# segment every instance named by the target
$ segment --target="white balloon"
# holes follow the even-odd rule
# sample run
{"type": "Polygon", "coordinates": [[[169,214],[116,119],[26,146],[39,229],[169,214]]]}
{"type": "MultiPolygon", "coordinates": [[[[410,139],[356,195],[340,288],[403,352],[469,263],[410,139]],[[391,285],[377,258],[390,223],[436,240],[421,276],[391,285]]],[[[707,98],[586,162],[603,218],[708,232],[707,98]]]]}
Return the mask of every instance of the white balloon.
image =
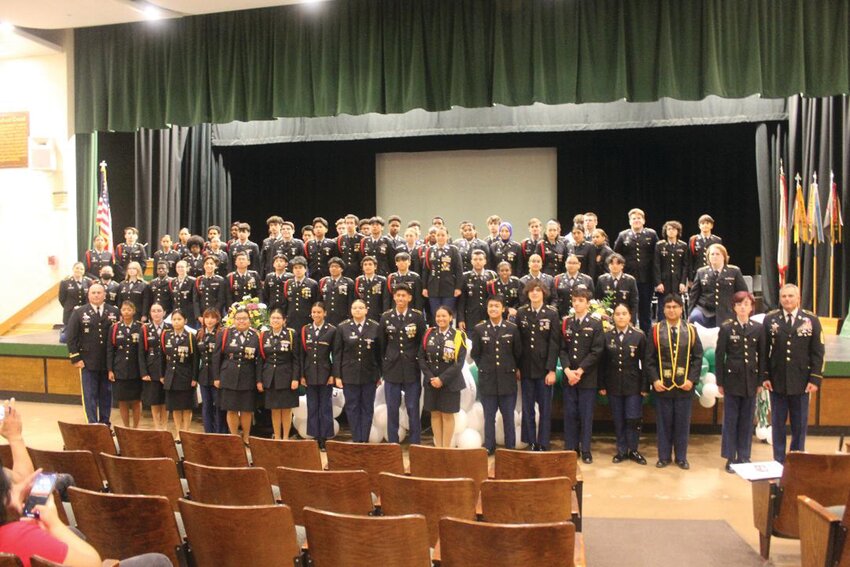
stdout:
{"type": "Polygon", "coordinates": [[[344,391],[341,389],[333,388],[332,397],[332,403],[334,407],[343,408],[345,403],[345,398],[344,391]]]}
{"type": "Polygon", "coordinates": [[[452,436],[452,438],[450,441],[449,446],[450,448],[454,448],[458,446],[459,432],[455,431],[452,436]]]}
{"type": "Polygon", "coordinates": [[[338,435],[340,428],[340,424],[338,420],[334,419],[333,422],[333,426],[334,436],[338,435]]]}
{"type": "Polygon", "coordinates": [[[469,338],[466,342],[467,351],[466,360],[466,365],[464,366],[469,365],[474,363],[474,362],[471,356],[472,348],[472,342],[469,338]]]}
{"type": "Polygon", "coordinates": [[[476,429],[468,428],[461,432],[457,437],[457,446],[464,449],[479,448],[482,446],[483,442],[482,436],[476,429]]]}
{"type": "Polygon", "coordinates": [[[525,449],[528,445],[521,440],[521,426],[517,425],[515,429],[515,440],[516,438],[515,447],[517,449],[525,449]]]}
{"type": "Polygon", "coordinates": [[[403,442],[405,439],[407,435],[407,430],[403,428],[399,427],[398,434],[399,439],[399,443],[403,442]]]}
{"type": "Polygon", "coordinates": [[[302,420],[300,419],[296,419],[294,424],[299,435],[303,438],[307,439],[313,437],[307,436],[307,423],[306,419],[302,420]]]}
{"type": "Polygon", "coordinates": [[[484,417],[483,406],[481,402],[476,402],[473,406],[471,411],[467,412],[467,417],[468,421],[467,426],[478,431],[483,436],[484,422],[484,417]]]}
{"type": "Polygon", "coordinates": [[[767,427],[757,426],[755,430],[755,434],[758,440],[765,441],[767,438],[767,427]]]}
{"type": "Polygon", "coordinates": [[[461,432],[468,428],[468,414],[462,409],[454,414],[455,432],[461,432]]]}
{"type": "Polygon", "coordinates": [[[375,399],[375,406],[379,405],[386,404],[385,389],[385,385],[383,382],[376,388],[375,399]]]}
{"type": "Polygon", "coordinates": [[[387,427],[387,409],[386,405],[379,405],[374,408],[373,421],[373,425],[379,429],[382,433],[386,431],[387,427]]]}
{"type": "Polygon", "coordinates": [[[460,393],[460,408],[466,411],[470,411],[475,403],[476,399],[475,398],[476,394],[474,382],[470,388],[470,382],[467,382],[467,386],[460,393]]]}
{"type": "Polygon", "coordinates": [[[719,388],[716,383],[707,383],[703,386],[702,393],[702,397],[709,397],[713,399],[717,398],[719,394],[719,388]]]}
{"type": "Polygon", "coordinates": [[[716,403],[716,397],[704,395],[698,398],[699,402],[702,407],[707,408],[713,407],[716,403]]]}
{"type": "Polygon", "coordinates": [[[704,383],[707,384],[716,384],[717,382],[717,378],[715,374],[713,373],[709,372],[705,374],[704,379],[704,383]]]}
{"type": "Polygon", "coordinates": [[[409,423],[409,418],[407,410],[405,406],[402,406],[399,411],[399,423],[400,427],[406,430],[410,429],[409,423]]]}
{"type": "Polygon", "coordinates": [[[343,410],[343,406],[334,404],[333,406],[332,404],[332,413],[334,418],[338,418],[341,414],[343,410]]]}
{"type": "Polygon", "coordinates": [[[773,445],[772,432],[772,426],[768,426],[766,429],[766,439],[765,439],[769,445],[773,445]]]}
{"type": "Polygon", "coordinates": [[[497,412],[495,420],[495,440],[497,445],[504,445],[505,440],[504,425],[502,416],[501,412],[497,412]]]}
{"type": "Polygon", "coordinates": [[[378,444],[383,440],[383,435],[380,429],[379,429],[373,424],[370,431],[369,438],[369,443],[378,444]]]}
{"type": "Polygon", "coordinates": [[[299,404],[297,408],[293,408],[293,416],[297,417],[297,418],[306,420],[307,416],[307,405],[306,396],[299,397],[299,404]]]}
{"type": "Polygon", "coordinates": [[[522,405],[522,391],[521,387],[517,387],[517,396],[515,409],[515,413],[520,414],[522,413],[523,406],[522,405]]]}
{"type": "Polygon", "coordinates": [[[693,323],[696,329],[702,345],[703,349],[714,348],[716,347],[717,339],[719,331],[719,328],[706,328],[697,323],[693,323]]]}

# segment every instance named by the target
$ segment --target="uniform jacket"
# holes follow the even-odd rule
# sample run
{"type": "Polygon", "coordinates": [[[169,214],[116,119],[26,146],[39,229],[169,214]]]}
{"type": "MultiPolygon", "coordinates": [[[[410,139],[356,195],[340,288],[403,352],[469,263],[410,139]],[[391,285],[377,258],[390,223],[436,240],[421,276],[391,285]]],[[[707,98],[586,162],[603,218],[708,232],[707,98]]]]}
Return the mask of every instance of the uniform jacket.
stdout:
{"type": "Polygon", "coordinates": [[[607,261],[610,255],[614,253],[612,249],[606,244],[601,245],[603,246],[593,246],[592,252],[593,276],[598,286],[598,280],[600,276],[609,272],[607,261]]]}
{"type": "Polygon", "coordinates": [[[654,285],[664,284],[664,294],[673,293],[679,294],[679,284],[687,284],[689,276],[689,252],[686,245],[682,240],[671,243],[667,240],[659,240],[655,247],[654,268],[654,285]]]}
{"type": "Polygon", "coordinates": [[[348,277],[342,276],[337,280],[335,280],[329,276],[322,279],[319,285],[319,290],[327,312],[326,319],[333,325],[337,325],[346,319],[350,317],[350,306],[354,299],[354,281],[348,277]]]}
{"type": "Polygon", "coordinates": [[[169,288],[171,292],[173,309],[180,309],[190,321],[194,313],[194,292],[196,279],[190,276],[186,276],[181,283],[176,277],[171,280],[169,288]]]}
{"type": "Polygon", "coordinates": [[[151,380],[158,380],[163,376],[164,360],[162,349],[162,335],[167,330],[172,329],[171,323],[162,323],[158,333],[152,322],[149,322],[141,325],[141,345],[139,349],[139,366],[141,377],[150,376],[151,380]]]}
{"type": "Polygon", "coordinates": [[[343,275],[352,279],[361,273],[360,262],[360,242],[363,238],[362,234],[355,232],[354,235],[343,234],[336,239],[337,255],[344,261],[345,265],[343,275]]]}
{"type": "Polygon", "coordinates": [[[300,381],[301,375],[301,343],[299,333],[291,328],[283,328],[280,333],[276,335],[271,331],[264,331],[260,333],[260,374],[264,389],[290,390],[292,381],[300,381]]]}
{"type": "Polygon", "coordinates": [[[693,389],[687,391],[680,388],[687,379],[695,386],[699,381],[703,351],[701,342],[694,326],[684,321],[679,322],[675,328],[675,341],[671,341],[667,321],[664,320],[653,325],[652,332],[646,351],[645,377],[647,388],[651,388],[653,383],[660,379],[667,390],[653,394],[662,397],[690,397],[694,395],[693,389]],[[675,359],[671,358],[671,352],[675,359]]]}
{"type": "Polygon", "coordinates": [[[259,248],[257,244],[249,240],[243,243],[236,239],[229,247],[229,267],[231,271],[235,271],[235,257],[237,253],[242,252],[248,254],[249,263],[248,270],[253,272],[257,272],[262,268],[260,263],[261,261],[259,248]]]}
{"type": "Polygon", "coordinates": [[[425,252],[423,270],[423,287],[428,290],[429,298],[446,297],[453,297],[455,290],[461,290],[463,274],[463,264],[458,248],[448,243],[445,247],[441,248],[436,245],[429,247],[425,252]]]}
{"type": "Polygon", "coordinates": [[[423,314],[419,311],[409,307],[403,315],[394,308],[383,313],[380,319],[381,339],[380,344],[382,360],[381,364],[383,377],[387,382],[398,383],[407,383],[420,380],[421,376],[417,358],[423,335],[427,327],[423,314]]]}
{"type": "Polygon", "coordinates": [[[212,373],[212,362],[215,351],[218,334],[220,331],[218,327],[211,333],[207,333],[206,328],[202,328],[196,336],[199,366],[198,378],[197,379],[198,383],[203,386],[212,386],[215,378],[212,373]]]}
{"type": "Polygon", "coordinates": [[[559,355],[562,368],[574,370],[581,368],[584,372],[576,387],[584,389],[598,388],[598,369],[604,348],[604,340],[602,323],[587,313],[580,323],[575,316],[566,317],[561,324],[561,347],[559,355]]]}
{"type": "Polygon", "coordinates": [[[623,273],[616,281],[612,274],[608,273],[600,276],[597,281],[595,293],[595,297],[600,300],[605,299],[609,292],[613,292],[614,301],[614,305],[622,303],[628,307],[634,318],[637,312],[639,298],[638,293],[637,282],[633,276],[623,273]]]}
{"type": "Polygon", "coordinates": [[[732,297],[736,291],[747,291],[747,285],[739,268],[733,265],[726,264],[719,272],[715,272],[709,265],[698,270],[689,295],[691,309],[698,305],[708,317],[716,316],[718,324],[735,316],[732,303],[732,297]]]}
{"type": "Polygon", "coordinates": [[[247,270],[244,274],[234,271],[228,274],[225,283],[226,308],[230,306],[235,302],[241,301],[246,295],[252,297],[258,297],[261,293],[261,284],[259,275],[256,271],[247,270]]]}
{"type": "Polygon", "coordinates": [[[539,244],[538,251],[543,261],[543,272],[554,277],[557,274],[563,269],[567,255],[568,246],[566,241],[561,237],[557,237],[554,243],[545,238],[539,244]]]}
{"type": "Polygon", "coordinates": [[[107,369],[107,344],[109,332],[113,323],[117,322],[119,318],[119,310],[113,306],[103,303],[103,315],[98,315],[92,304],[86,304],[73,311],[66,326],[67,346],[71,363],[84,362],[86,369],[94,371],[103,371],[107,369]]]}
{"type": "Polygon", "coordinates": [[[479,322],[487,319],[486,305],[489,297],[488,284],[498,278],[492,270],[483,269],[480,275],[471,269],[463,274],[462,285],[457,311],[457,320],[466,324],[469,330],[479,322]]]}
{"type": "MultiPolygon", "coordinates": [[[[547,289],[548,293],[547,303],[554,304],[557,300],[555,292],[555,278],[541,271],[537,277],[528,272],[520,279],[523,291],[528,282],[535,280],[539,282],[547,289]]],[[[529,300],[526,294],[521,292],[520,303],[522,305],[528,304],[529,300]]]]}
{"type": "Polygon", "coordinates": [[[281,306],[286,314],[287,326],[295,329],[299,329],[305,324],[311,321],[310,311],[314,303],[319,300],[319,291],[317,282],[310,278],[304,277],[299,283],[294,277],[283,282],[283,303],[281,306]]]}
{"type": "Polygon", "coordinates": [[[386,277],[377,274],[367,281],[366,275],[360,275],[355,279],[354,292],[355,298],[363,300],[366,304],[368,311],[367,318],[379,321],[384,309],[385,296],[387,291],[386,284],[386,277]]]}
{"type": "Polygon", "coordinates": [[[118,244],[115,248],[115,279],[120,280],[124,278],[126,268],[130,262],[137,261],[144,270],[148,256],[143,246],[138,242],[132,246],[125,243],[118,244]]]}
{"type": "Polygon", "coordinates": [[[631,228],[620,232],[615,242],[613,250],[625,257],[625,272],[635,277],[638,282],[645,283],[651,283],[654,276],[653,269],[655,246],[658,241],[657,233],[653,229],[645,228],[637,234],[631,228]]]}
{"type": "Polygon", "coordinates": [[[697,270],[708,265],[708,259],[707,255],[708,247],[713,244],[722,244],[722,238],[716,235],[712,234],[708,237],[703,237],[700,233],[689,238],[688,245],[690,257],[689,276],[691,281],[695,280],[697,270]]]}
{"type": "Polygon", "coordinates": [[[516,373],[522,353],[522,340],[517,326],[513,323],[503,320],[496,327],[488,320],[479,323],[473,328],[470,337],[472,344],[471,356],[476,363],[479,373],[479,392],[483,395],[506,395],[515,394],[517,390],[517,382],[516,373]]]}
{"type": "Polygon", "coordinates": [[[334,240],[327,238],[320,240],[313,239],[305,243],[306,245],[306,258],[308,262],[308,273],[311,278],[317,281],[326,276],[329,276],[328,265],[328,260],[336,255],[336,244],[334,240]]]}
{"type": "Polygon", "coordinates": [[[520,279],[515,276],[511,276],[507,282],[498,277],[487,284],[488,293],[488,297],[501,296],[505,302],[504,309],[505,317],[509,308],[518,308],[520,304],[522,285],[520,279]]]}
{"type": "Polygon", "coordinates": [[[522,253],[520,244],[516,241],[510,240],[506,242],[499,238],[490,243],[490,250],[491,268],[498,273],[498,264],[502,261],[508,262],[511,266],[512,270],[512,274],[518,277],[523,275],[522,266],[522,253]]]}
{"type": "Polygon", "coordinates": [[[592,243],[586,240],[579,244],[573,243],[568,246],[568,254],[573,254],[580,260],[580,272],[588,275],[595,280],[595,249],[592,243]]]}
{"type": "Polygon", "coordinates": [[[154,271],[156,271],[156,267],[159,262],[165,262],[168,266],[168,275],[172,277],[176,277],[176,264],[181,258],[180,253],[174,249],[164,250],[161,249],[154,252],[153,257],[153,261],[154,271]]]}
{"type": "Polygon", "coordinates": [[[197,382],[198,374],[198,351],[196,337],[186,329],[178,335],[172,328],[163,332],[161,339],[164,363],[164,389],[172,391],[184,391],[192,388],[192,382],[197,382]]]}
{"type": "Polygon", "coordinates": [[[210,308],[217,310],[220,314],[224,312],[225,304],[226,286],[225,279],[221,276],[216,274],[210,277],[202,276],[196,278],[193,293],[194,315],[196,320],[200,319],[203,315],[204,311],[210,308]]]}
{"type": "Polygon", "coordinates": [[[114,266],[114,261],[113,254],[105,249],[99,252],[95,249],[90,249],[85,252],[84,261],[86,269],[86,275],[94,280],[98,279],[100,276],[100,269],[106,265],[114,266]]]}
{"type": "Polygon", "coordinates": [[[720,326],[715,352],[717,385],[723,387],[725,394],[746,397],[754,397],[757,389],[767,377],[767,357],[766,336],[762,324],[751,320],[743,325],[736,318],[725,322],[720,326]]]}
{"type": "Polygon", "coordinates": [[[337,328],[326,321],[320,328],[315,330],[312,323],[302,327],[300,334],[302,360],[301,365],[302,376],[306,378],[307,384],[311,386],[326,385],[328,380],[332,375],[332,364],[331,357],[337,328]]]}
{"type": "Polygon", "coordinates": [[[93,281],[84,275],[79,282],[70,277],[62,280],[59,285],[59,301],[63,308],[63,324],[67,324],[69,318],[74,309],[87,303],[88,299],[88,289],[93,281]]]}
{"type": "Polygon", "coordinates": [[[363,238],[360,243],[360,252],[361,258],[368,256],[374,256],[377,262],[377,273],[386,277],[395,266],[395,248],[393,240],[389,236],[383,235],[374,240],[371,236],[363,238]]]}
{"type": "Polygon", "coordinates": [[[818,317],[810,312],[799,309],[790,327],[785,319],[783,310],[772,311],[766,315],[763,323],[767,336],[768,360],[768,377],[775,392],[788,395],[802,395],[808,382],[820,387],[823,373],[825,349],[822,327],[818,317]]]}
{"type": "Polygon", "coordinates": [[[118,308],[125,301],[130,301],[135,305],[136,309],[135,318],[138,319],[149,312],[150,304],[150,290],[148,284],[143,280],[137,280],[133,281],[125,280],[120,282],[119,286],[117,303],[118,308]]]}
{"type": "Polygon", "coordinates": [[[262,298],[270,311],[276,308],[283,306],[284,300],[284,283],[288,280],[292,279],[294,276],[291,272],[285,271],[279,275],[274,272],[270,272],[266,274],[263,284],[262,298]]]}
{"type": "Polygon", "coordinates": [[[621,341],[617,329],[613,328],[603,334],[604,345],[603,360],[601,367],[599,389],[606,389],[608,395],[618,395],[622,396],[637,395],[648,390],[643,373],[643,368],[646,351],[646,336],[640,329],[630,325],[625,331],[621,341]]]}
{"type": "Polygon", "coordinates": [[[442,389],[449,392],[458,392],[466,387],[462,371],[467,351],[467,336],[464,332],[449,326],[447,333],[441,333],[435,326],[426,330],[422,338],[422,343],[418,356],[419,367],[423,375],[425,386],[429,387],[431,378],[439,378],[443,384],[442,389]]]}
{"type": "Polygon", "coordinates": [[[173,309],[172,296],[170,287],[172,278],[167,276],[163,278],[156,277],[149,282],[149,286],[151,298],[150,304],[152,305],[158,303],[162,306],[166,314],[170,313],[173,309]]]}
{"type": "Polygon", "coordinates": [[[592,294],[594,291],[594,284],[592,279],[589,275],[578,272],[574,277],[570,277],[568,273],[564,272],[555,276],[554,283],[554,292],[551,297],[553,299],[551,302],[558,310],[561,317],[567,316],[572,306],[572,301],[571,296],[573,289],[579,286],[585,286],[592,294]]]}
{"type": "Polygon", "coordinates": [[[411,305],[416,309],[422,310],[424,302],[424,298],[422,294],[422,282],[418,273],[408,270],[406,274],[402,274],[395,272],[387,276],[387,292],[385,295],[384,310],[390,309],[394,305],[393,297],[395,289],[399,284],[404,283],[411,289],[413,295],[411,305]]]}
{"type": "Polygon", "coordinates": [[[338,326],[334,339],[333,358],[333,376],[342,380],[344,384],[350,384],[359,385],[377,382],[380,377],[380,367],[381,359],[379,342],[381,333],[379,323],[368,318],[364,320],[362,330],[358,331],[356,324],[351,318],[343,322],[338,326]]]}
{"type": "Polygon", "coordinates": [[[484,252],[487,260],[486,265],[490,265],[490,248],[488,244],[482,240],[476,237],[470,240],[463,238],[456,239],[453,243],[460,253],[463,264],[463,269],[465,272],[473,269],[471,261],[473,250],[480,250],[484,252]]]}
{"type": "Polygon", "coordinates": [[[516,324],[520,333],[522,344],[522,354],[519,367],[523,379],[537,379],[544,378],[547,373],[556,369],[560,345],[560,318],[557,311],[554,307],[544,304],[539,311],[535,312],[529,304],[519,307],[516,318],[516,324]]]}
{"type": "Polygon", "coordinates": [[[250,328],[241,333],[233,326],[222,330],[217,337],[216,348],[212,361],[212,374],[214,378],[220,380],[220,388],[241,391],[256,389],[256,383],[261,380],[260,348],[259,334],[255,330],[250,328]]]}
{"type": "Polygon", "coordinates": [[[124,324],[122,320],[113,324],[110,331],[107,346],[107,370],[113,372],[116,380],[140,380],[139,359],[139,349],[142,341],[141,334],[141,324],[135,320],[129,325],[124,324]]]}

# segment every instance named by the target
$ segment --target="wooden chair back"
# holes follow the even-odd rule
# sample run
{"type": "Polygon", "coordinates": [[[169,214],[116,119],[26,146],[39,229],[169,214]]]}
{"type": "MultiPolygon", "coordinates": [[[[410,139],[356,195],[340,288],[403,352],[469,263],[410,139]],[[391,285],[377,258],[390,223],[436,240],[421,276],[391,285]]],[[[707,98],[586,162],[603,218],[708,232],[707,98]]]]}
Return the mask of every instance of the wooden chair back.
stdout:
{"type": "Polygon", "coordinates": [[[13,464],[12,451],[10,446],[7,442],[3,444],[0,444],[0,463],[4,467],[9,469],[13,469],[13,464]]]}
{"type": "Polygon", "coordinates": [[[577,455],[575,451],[556,451],[534,452],[505,449],[497,449],[495,456],[495,478],[501,480],[510,480],[559,477],[567,477],[571,482],[571,486],[575,487],[577,476],[577,455]]]}
{"type": "Polygon", "coordinates": [[[775,535],[799,539],[798,513],[797,496],[804,495],[826,507],[845,504],[850,490],[850,454],[830,454],[824,455],[796,452],[792,452],[787,455],[779,485],[782,492],[782,497],[777,515],[775,516],[773,524],[775,535]]]}
{"type": "Polygon", "coordinates": [[[249,565],[269,567],[291,567],[300,553],[291,512],[287,506],[275,505],[253,506],[218,506],[181,499],[179,505],[187,536],[196,565],[217,565],[226,566],[249,565]]]}
{"type": "Polygon", "coordinates": [[[70,487],[68,492],[78,528],[102,557],[124,559],[145,553],[161,553],[167,556],[175,566],[179,564],[178,556],[182,543],[171,504],[167,498],[161,496],[119,495],[101,493],[70,487]]]}
{"type": "Polygon", "coordinates": [[[380,478],[381,488],[381,509],[384,516],[395,516],[413,514],[422,514],[426,517],[430,547],[434,547],[439,539],[439,520],[443,517],[452,517],[472,520],[476,520],[476,507],[478,500],[478,491],[473,480],[468,478],[440,479],[414,477],[381,472],[380,478]]]}
{"type": "Polygon", "coordinates": [[[67,473],[73,476],[76,486],[87,490],[98,491],[104,491],[103,477],[94,456],[90,451],[81,450],[52,451],[29,448],[29,452],[35,468],[40,468],[45,472],[67,473]]]}
{"type": "Polygon", "coordinates": [[[276,440],[257,437],[251,437],[250,443],[253,466],[265,468],[273,483],[277,482],[277,474],[276,469],[281,466],[291,468],[306,470],[322,470],[323,467],[318,443],[314,440],[276,440]]]}
{"type": "Polygon", "coordinates": [[[88,450],[93,454],[101,470],[101,474],[105,477],[105,471],[100,461],[99,455],[103,453],[114,455],[118,454],[109,426],[102,424],[84,424],[63,422],[59,421],[58,425],[63,439],[64,449],[69,450],[88,450]]]}
{"type": "Polygon", "coordinates": [[[185,477],[188,484],[189,495],[193,501],[218,506],[253,506],[274,505],[275,501],[268,475],[265,469],[252,467],[215,467],[196,464],[187,460],[184,464],[185,477]]]}
{"type": "Polygon", "coordinates": [[[843,517],[837,516],[834,511],[826,508],[811,498],[804,496],[798,496],[798,521],[800,536],[800,557],[802,567],[850,567],[850,544],[846,541],[847,521],[850,514],[850,494],[849,492],[843,517]]]}
{"type": "Polygon", "coordinates": [[[196,464],[219,467],[245,467],[249,465],[242,438],[238,435],[226,434],[219,434],[197,433],[181,431],[180,435],[185,461],[190,461],[196,464]]]}
{"type": "Polygon", "coordinates": [[[0,567],[22,567],[23,563],[17,556],[11,553],[0,553],[0,567]]]}
{"type": "Polygon", "coordinates": [[[410,475],[427,478],[471,478],[478,489],[488,477],[489,467],[487,450],[483,448],[469,449],[433,447],[421,445],[410,445],[408,454],[410,466],[410,475]]]}
{"type": "Polygon", "coordinates": [[[135,458],[170,458],[176,463],[181,462],[171,433],[163,430],[150,430],[136,429],[114,426],[114,428],[121,452],[121,456],[135,458]]]}
{"type": "Polygon", "coordinates": [[[134,494],[139,495],[162,496],[167,498],[171,504],[174,511],[178,508],[177,501],[184,496],[182,486],[173,460],[169,458],[134,458],[114,456],[103,454],[101,456],[110,490],[116,494],[134,494]]]}
{"type": "Polygon", "coordinates": [[[388,472],[396,474],[405,474],[403,456],[401,446],[395,443],[374,444],[362,443],[353,443],[334,441],[326,441],[326,448],[329,470],[362,470],[369,473],[371,490],[376,494],[380,494],[379,474],[383,472],[388,472]]]}
{"type": "Polygon", "coordinates": [[[575,542],[575,526],[570,522],[531,524],[496,524],[449,518],[442,518],[440,524],[441,566],[446,567],[487,567],[521,565],[544,565],[554,567],[570,567],[574,566],[575,542]]]}
{"type": "Polygon", "coordinates": [[[369,515],[373,510],[370,484],[368,474],[363,471],[313,471],[278,467],[277,472],[278,483],[282,503],[289,505],[296,525],[304,525],[304,507],[346,514],[361,515],[369,515]]]}
{"type": "Polygon", "coordinates": [[[537,523],[550,523],[572,520],[571,499],[572,490],[569,479],[565,477],[554,477],[552,478],[509,480],[487,480],[481,486],[481,495],[482,513],[484,521],[492,523],[514,524],[537,523]]]}
{"type": "Polygon", "coordinates": [[[306,531],[309,544],[309,554],[314,567],[356,567],[377,564],[383,567],[427,567],[431,565],[426,522],[424,516],[416,515],[375,517],[345,514],[323,511],[308,507],[304,510],[306,531]]]}

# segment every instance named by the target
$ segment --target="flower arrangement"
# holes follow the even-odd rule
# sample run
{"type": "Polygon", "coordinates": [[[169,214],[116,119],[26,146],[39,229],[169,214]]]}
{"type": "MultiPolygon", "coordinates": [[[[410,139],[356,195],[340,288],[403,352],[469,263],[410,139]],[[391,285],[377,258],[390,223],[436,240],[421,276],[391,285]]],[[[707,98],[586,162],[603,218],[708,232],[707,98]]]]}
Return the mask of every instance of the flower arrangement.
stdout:
{"type": "MultiPolygon", "coordinates": [[[[607,331],[612,327],[612,321],[614,302],[614,291],[609,291],[601,300],[595,299],[590,300],[588,310],[589,316],[602,322],[604,332],[607,331]]],[[[576,314],[571,306],[569,313],[571,317],[576,314]]]]}
{"type": "Polygon", "coordinates": [[[224,322],[224,326],[231,327],[234,325],[234,318],[237,312],[244,310],[249,314],[250,322],[252,328],[262,331],[269,330],[270,326],[268,309],[266,304],[260,302],[259,298],[246,295],[241,301],[233,303],[230,307],[224,322]]]}

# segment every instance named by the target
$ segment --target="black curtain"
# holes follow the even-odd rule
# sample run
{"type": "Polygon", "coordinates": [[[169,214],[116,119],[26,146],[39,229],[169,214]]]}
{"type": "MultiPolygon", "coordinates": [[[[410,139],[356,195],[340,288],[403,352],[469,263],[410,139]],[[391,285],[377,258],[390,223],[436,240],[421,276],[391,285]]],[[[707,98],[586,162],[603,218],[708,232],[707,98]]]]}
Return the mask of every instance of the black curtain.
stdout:
{"type": "MultiPolygon", "coordinates": [[[[777,260],[778,250],[780,204],[779,185],[780,160],[784,159],[788,135],[786,124],[782,123],[759,124],[756,131],[755,144],[759,208],[759,219],[761,227],[761,259],[762,289],[764,304],[769,309],[777,308],[778,303],[779,272],[777,260]]],[[[790,282],[790,267],[787,276],[790,282]]],[[[791,198],[794,192],[790,192],[791,198]]],[[[786,236],[790,237],[790,231],[786,236]]]]}
{"type": "Polygon", "coordinates": [[[208,123],[189,128],[188,137],[183,160],[183,190],[185,196],[182,200],[181,220],[184,226],[188,226],[192,232],[206,236],[206,227],[215,224],[225,229],[231,218],[231,186],[230,175],[225,166],[223,157],[219,151],[212,146],[211,132],[212,128],[208,123]]]}

